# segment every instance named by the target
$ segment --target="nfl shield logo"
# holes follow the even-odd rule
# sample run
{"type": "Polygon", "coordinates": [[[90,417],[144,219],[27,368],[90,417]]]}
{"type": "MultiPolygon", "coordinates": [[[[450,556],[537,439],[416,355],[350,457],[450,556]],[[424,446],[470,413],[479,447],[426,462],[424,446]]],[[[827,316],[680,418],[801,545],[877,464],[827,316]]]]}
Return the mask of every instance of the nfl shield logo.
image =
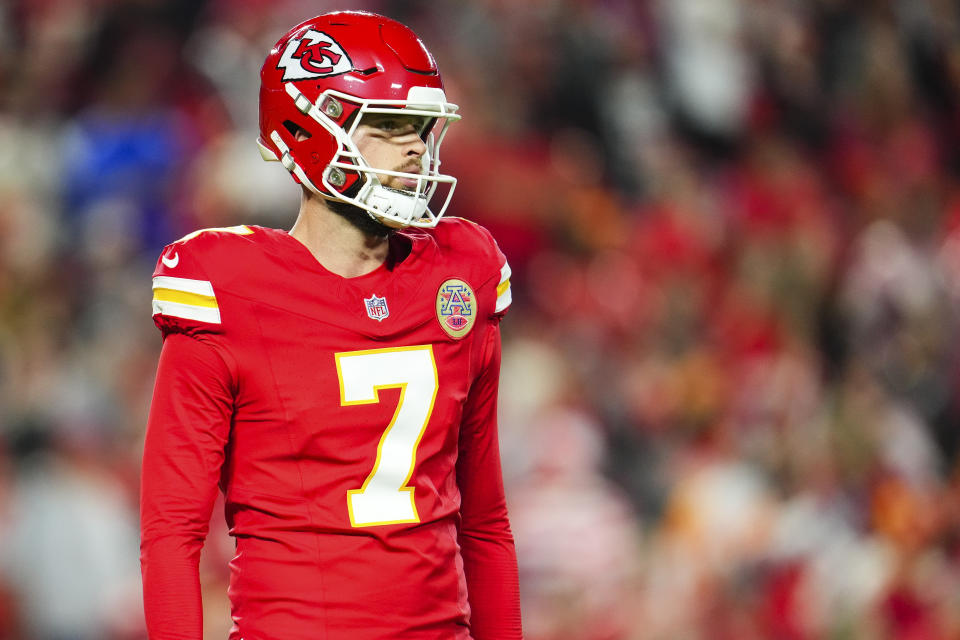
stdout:
{"type": "Polygon", "coordinates": [[[385,297],[379,297],[374,293],[371,298],[364,299],[366,307],[367,314],[370,318],[378,321],[382,321],[390,315],[385,297]]]}

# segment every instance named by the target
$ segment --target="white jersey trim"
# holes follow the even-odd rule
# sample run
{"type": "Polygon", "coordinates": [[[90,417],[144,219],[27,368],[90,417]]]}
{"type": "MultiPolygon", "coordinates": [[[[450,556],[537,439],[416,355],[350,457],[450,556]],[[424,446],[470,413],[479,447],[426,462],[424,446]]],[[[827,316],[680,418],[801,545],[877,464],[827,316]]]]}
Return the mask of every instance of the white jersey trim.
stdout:
{"type": "Polygon", "coordinates": [[[500,275],[501,275],[497,288],[497,296],[495,308],[495,313],[500,313],[509,307],[512,301],[512,295],[510,287],[510,282],[511,270],[508,263],[505,262],[501,269],[500,275]]]}
{"type": "Polygon", "coordinates": [[[182,278],[167,276],[154,276],[152,289],[170,289],[204,296],[215,297],[214,291],[210,281],[182,278]]]}
{"type": "Polygon", "coordinates": [[[175,317],[204,322],[212,324],[221,324],[221,316],[218,308],[196,306],[174,302],[154,299],[152,303],[153,315],[159,314],[170,317],[175,317]]]}

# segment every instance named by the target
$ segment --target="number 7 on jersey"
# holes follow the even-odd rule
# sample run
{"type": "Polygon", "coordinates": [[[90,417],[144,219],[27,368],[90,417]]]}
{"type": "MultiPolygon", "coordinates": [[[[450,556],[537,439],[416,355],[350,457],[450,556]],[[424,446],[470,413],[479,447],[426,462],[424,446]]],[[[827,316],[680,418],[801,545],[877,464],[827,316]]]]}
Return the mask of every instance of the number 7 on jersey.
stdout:
{"type": "Polygon", "coordinates": [[[400,388],[400,395],[396,410],[380,439],[373,468],[361,487],[347,492],[347,507],[352,527],[357,527],[416,522],[420,521],[414,499],[414,488],[407,485],[414,470],[417,448],[432,413],[438,388],[438,374],[431,345],[335,353],[335,358],[340,387],[341,406],[347,406],[378,403],[380,389],[400,388]]]}

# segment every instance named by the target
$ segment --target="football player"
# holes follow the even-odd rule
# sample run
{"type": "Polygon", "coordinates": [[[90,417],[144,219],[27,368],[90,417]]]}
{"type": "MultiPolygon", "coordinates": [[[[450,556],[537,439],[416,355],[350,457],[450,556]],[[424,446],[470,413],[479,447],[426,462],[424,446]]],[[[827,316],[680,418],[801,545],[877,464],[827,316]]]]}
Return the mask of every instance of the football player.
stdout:
{"type": "Polygon", "coordinates": [[[516,557],[502,486],[496,422],[500,349],[499,323],[511,302],[509,265],[488,232],[471,221],[443,217],[456,181],[440,172],[439,149],[448,126],[458,118],[456,105],[448,103],[433,55],[409,28],[391,19],[365,12],[335,12],[300,23],[278,40],[261,69],[259,148],[266,159],[279,161],[304,189],[298,217],[290,232],[246,225],[197,231],[164,248],[153,276],[153,317],[164,338],[146,436],[142,470],[141,557],[147,627],[151,639],[201,639],[201,603],[198,562],[218,488],[224,492],[226,520],[237,545],[231,569],[232,640],[512,639],[521,637],[516,557]]]}

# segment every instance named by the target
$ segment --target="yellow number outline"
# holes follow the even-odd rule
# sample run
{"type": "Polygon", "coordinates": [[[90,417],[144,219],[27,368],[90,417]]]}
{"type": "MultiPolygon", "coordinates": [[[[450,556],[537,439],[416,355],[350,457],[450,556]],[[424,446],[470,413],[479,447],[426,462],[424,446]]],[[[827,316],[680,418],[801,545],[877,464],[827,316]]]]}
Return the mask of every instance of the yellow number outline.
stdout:
{"type": "MultiPolygon", "coordinates": [[[[351,526],[360,527],[421,522],[415,503],[415,488],[408,485],[416,464],[418,448],[433,412],[439,387],[439,379],[432,345],[415,346],[340,352],[334,354],[338,378],[341,407],[380,403],[380,390],[400,388],[400,395],[393,416],[380,437],[374,465],[360,488],[348,490],[346,500],[351,526]],[[405,512],[406,506],[400,508],[393,497],[405,494],[409,497],[410,517],[397,517],[395,513],[382,519],[373,519],[358,515],[355,506],[367,496],[372,484],[377,495],[369,499],[394,500],[393,509],[405,512]],[[390,486],[388,491],[376,481],[383,468],[384,451],[388,438],[409,460],[405,477],[399,487],[390,486]],[[351,358],[365,358],[369,364],[377,364],[378,374],[373,380],[350,378],[352,388],[348,390],[343,362],[351,358]],[[390,355],[404,352],[424,352],[429,356],[430,371],[411,369],[397,371],[398,359],[390,355]],[[428,407],[423,411],[408,401],[408,390],[422,394],[432,385],[428,407]],[[399,435],[395,428],[403,413],[404,423],[399,427],[405,431],[399,435]],[[412,443],[408,442],[415,428],[417,433],[412,443]]],[[[416,405],[423,405],[424,397],[419,397],[416,405]]],[[[412,359],[407,365],[422,366],[412,359]]]]}

